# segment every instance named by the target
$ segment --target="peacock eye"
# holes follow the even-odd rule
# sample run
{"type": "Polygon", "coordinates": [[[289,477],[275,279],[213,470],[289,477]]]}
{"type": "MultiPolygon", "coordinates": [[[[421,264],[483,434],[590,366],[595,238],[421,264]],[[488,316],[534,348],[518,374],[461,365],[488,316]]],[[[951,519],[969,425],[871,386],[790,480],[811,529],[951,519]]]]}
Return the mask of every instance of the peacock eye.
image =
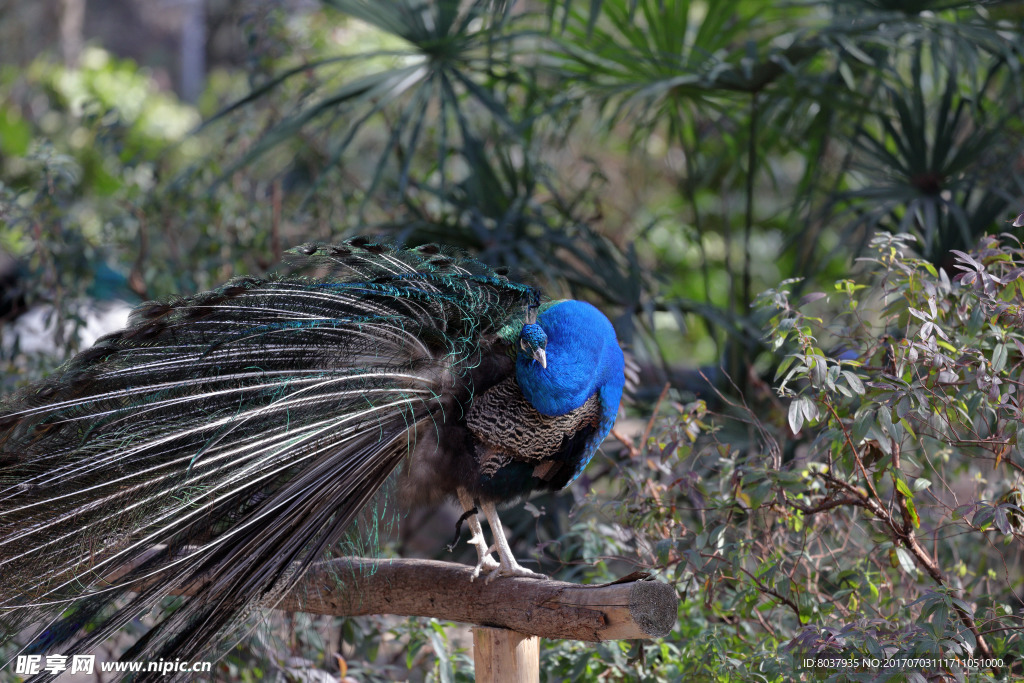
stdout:
{"type": "Polygon", "coordinates": [[[520,346],[523,351],[529,351],[527,342],[523,339],[520,339],[520,346]]]}

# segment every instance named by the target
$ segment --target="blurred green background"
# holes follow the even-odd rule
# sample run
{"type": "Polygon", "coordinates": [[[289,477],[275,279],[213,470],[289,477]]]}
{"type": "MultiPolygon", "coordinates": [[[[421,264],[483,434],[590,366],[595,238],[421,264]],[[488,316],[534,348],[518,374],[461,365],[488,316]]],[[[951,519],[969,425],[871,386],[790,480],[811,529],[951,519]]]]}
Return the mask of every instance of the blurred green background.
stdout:
{"type": "Polygon", "coordinates": [[[767,369],[751,304],[756,293],[789,277],[827,283],[848,271],[876,229],[917,234],[925,257],[941,265],[951,248],[969,249],[983,233],[1003,229],[1021,194],[1019,23],[1024,12],[1018,3],[844,1],[769,5],[759,2],[422,2],[167,0],[56,1],[0,4],[0,177],[3,207],[0,248],[15,261],[23,306],[79,299],[122,281],[129,293],[144,299],[211,288],[235,273],[263,271],[296,243],[372,232],[410,243],[444,241],[535,278],[554,295],[571,294],[604,303],[653,387],[666,380],[700,389],[690,370],[726,371],[744,390],[748,373],[767,369]]]}

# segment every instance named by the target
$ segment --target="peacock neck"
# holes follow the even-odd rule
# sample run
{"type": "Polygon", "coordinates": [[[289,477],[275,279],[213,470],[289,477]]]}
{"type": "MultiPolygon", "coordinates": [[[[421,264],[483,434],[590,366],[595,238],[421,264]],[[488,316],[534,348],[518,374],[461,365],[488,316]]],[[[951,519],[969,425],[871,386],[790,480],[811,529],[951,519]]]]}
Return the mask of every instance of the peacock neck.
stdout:
{"type": "Polygon", "coordinates": [[[581,407],[594,393],[599,393],[604,409],[612,413],[604,418],[613,420],[620,400],[624,379],[624,364],[622,352],[617,342],[614,329],[606,317],[592,305],[574,300],[568,300],[555,303],[541,312],[537,321],[547,335],[547,367],[521,354],[517,358],[516,376],[524,396],[542,414],[552,416],[563,415],[581,407]]]}

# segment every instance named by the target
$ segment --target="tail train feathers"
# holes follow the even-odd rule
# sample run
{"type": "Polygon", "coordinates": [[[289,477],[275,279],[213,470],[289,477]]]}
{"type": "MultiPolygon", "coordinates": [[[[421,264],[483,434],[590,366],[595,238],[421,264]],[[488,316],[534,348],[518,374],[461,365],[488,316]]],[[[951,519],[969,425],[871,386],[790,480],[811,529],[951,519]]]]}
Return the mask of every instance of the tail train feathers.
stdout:
{"type": "Polygon", "coordinates": [[[293,263],[323,272],[315,279],[301,275],[236,280],[213,292],[139,307],[125,331],[107,336],[46,382],[24,390],[3,407],[0,482],[0,608],[9,634],[36,622],[53,624],[39,631],[34,649],[68,654],[87,651],[143,611],[153,608],[174,588],[201,577],[202,587],[133,647],[131,658],[196,657],[213,642],[224,641],[251,610],[272,606],[340,535],[416,444],[429,439],[469,389],[468,374],[480,361],[483,344],[524,310],[534,291],[495,275],[477,262],[440,254],[432,248],[404,250],[357,240],[339,246],[309,245],[293,250],[293,263]],[[66,647],[81,625],[118,605],[131,588],[147,578],[153,581],[75,645],[66,647]],[[98,578],[138,565],[112,585],[104,587],[98,578]],[[163,545],[167,552],[142,562],[154,545],[163,545]],[[56,617],[72,605],[76,610],[62,621],[56,617]]]}

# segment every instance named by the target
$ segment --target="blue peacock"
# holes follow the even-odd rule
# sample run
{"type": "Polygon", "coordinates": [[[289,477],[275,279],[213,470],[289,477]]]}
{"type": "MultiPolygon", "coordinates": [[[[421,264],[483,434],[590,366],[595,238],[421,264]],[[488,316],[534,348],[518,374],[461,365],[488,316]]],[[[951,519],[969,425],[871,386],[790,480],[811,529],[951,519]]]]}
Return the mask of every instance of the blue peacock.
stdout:
{"type": "Polygon", "coordinates": [[[49,378],[12,396],[0,409],[0,622],[3,640],[31,633],[25,652],[69,655],[89,652],[138,615],[151,610],[163,616],[122,656],[126,660],[195,660],[230,645],[258,609],[271,608],[347,533],[387,484],[406,505],[431,505],[450,498],[461,502],[478,558],[473,577],[531,575],[513,557],[495,507],[538,491],[559,490],[578,477],[612,427],[624,386],[624,358],[609,320],[587,302],[541,300],[539,292],[471,259],[432,244],[410,249],[358,237],[340,244],[307,244],[289,251],[290,273],[263,278],[244,277],[201,295],[143,304],[134,311],[125,330],[104,337],[49,378]],[[158,611],[167,595],[187,584],[194,589],[171,610],[158,611]],[[495,544],[487,545],[477,512],[487,519],[495,544]]]}

